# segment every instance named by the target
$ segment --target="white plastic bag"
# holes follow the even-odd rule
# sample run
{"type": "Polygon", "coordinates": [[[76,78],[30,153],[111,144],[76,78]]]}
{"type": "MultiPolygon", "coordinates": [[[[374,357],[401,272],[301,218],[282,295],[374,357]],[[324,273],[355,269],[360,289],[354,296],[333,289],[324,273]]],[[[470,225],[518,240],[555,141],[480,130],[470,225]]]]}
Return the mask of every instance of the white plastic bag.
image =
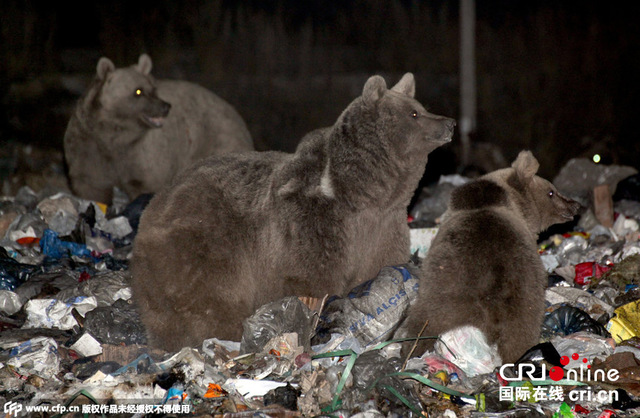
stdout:
{"type": "Polygon", "coordinates": [[[497,351],[497,347],[489,345],[484,334],[478,328],[471,326],[463,326],[441,334],[439,339],[435,344],[435,349],[436,353],[458,366],[470,377],[480,374],[490,373],[496,367],[503,363],[497,351]]]}

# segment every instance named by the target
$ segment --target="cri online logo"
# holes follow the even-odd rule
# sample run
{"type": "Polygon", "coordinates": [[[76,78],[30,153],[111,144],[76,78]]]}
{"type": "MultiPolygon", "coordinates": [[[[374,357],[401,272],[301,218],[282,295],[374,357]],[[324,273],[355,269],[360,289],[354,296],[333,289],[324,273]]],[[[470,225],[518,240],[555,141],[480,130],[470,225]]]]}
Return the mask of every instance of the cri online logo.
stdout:
{"type": "MultiPolygon", "coordinates": [[[[612,381],[617,381],[619,377],[619,372],[615,369],[611,369],[607,371],[600,369],[592,373],[591,369],[591,365],[587,364],[588,362],[587,358],[583,358],[582,361],[586,366],[586,373],[583,365],[577,368],[573,368],[567,371],[566,378],[570,380],[583,381],[612,381]]],[[[540,381],[546,379],[546,365],[541,363],[542,372],[542,376],[537,378],[534,375],[536,368],[535,364],[525,363],[518,364],[518,377],[506,377],[503,371],[507,368],[511,368],[515,366],[513,363],[507,363],[502,365],[499,371],[500,377],[507,381],[517,381],[522,380],[525,375],[532,381],[540,381]]],[[[554,366],[549,371],[549,378],[555,381],[559,381],[565,378],[565,371],[562,367],[554,366]]],[[[560,362],[562,366],[567,366],[570,362],[569,356],[562,356],[560,362]]],[[[570,358],[576,361],[580,358],[578,353],[573,353],[570,358]]]]}

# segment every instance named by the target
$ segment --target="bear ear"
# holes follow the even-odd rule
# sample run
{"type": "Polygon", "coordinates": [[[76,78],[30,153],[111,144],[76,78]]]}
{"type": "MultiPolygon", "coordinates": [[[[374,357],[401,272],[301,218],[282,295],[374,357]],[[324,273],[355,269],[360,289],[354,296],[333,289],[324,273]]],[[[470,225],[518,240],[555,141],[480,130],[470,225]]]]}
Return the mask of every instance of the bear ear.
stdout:
{"type": "Polygon", "coordinates": [[[136,70],[145,75],[149,75],[151,71],[152,67],[152,61],[149,55],[145,54],[141,54],[143,55],[140,55],[136,70]]]}
{"type": "Polygon", "coordinates": [[[539,168],[539,163],[530,151],[521,151],[516,159],[512,164],[512,166],[515,170],[518,177],[524,184],[528,183],[534,176],[537,172],[539,168]]]}
{"type": "Polygon", "coordinates": [[[401,79],[391,90],[404,94],[412,98],[415,96],[415,79],[412,73],[409,72],[404,75],[401,79]]]}
{"type": "Polygon", "coordinates": [[[109,72],[111,72],[115,70],[115,66],[111,60],[106,57],[103,57],[99,59],[96,69],[97,75],[100,80],[104,80],[109,72]]]}
{"type": "Polygon", "coordinates": [[[369,106],[373,106],[384,94],[387,90],[386,82],[384,80],[381,76],[376,75],[369,78],[365,84],[363,91],[362,97],[365,105],[369,106]]]}

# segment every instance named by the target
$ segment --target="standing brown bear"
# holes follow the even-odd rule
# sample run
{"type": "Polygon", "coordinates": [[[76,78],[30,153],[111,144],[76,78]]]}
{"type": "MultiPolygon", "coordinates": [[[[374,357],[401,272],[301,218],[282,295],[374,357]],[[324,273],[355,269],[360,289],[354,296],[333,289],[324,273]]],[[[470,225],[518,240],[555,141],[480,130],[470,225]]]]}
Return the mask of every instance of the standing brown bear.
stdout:
{"type": "Polygon", "coordinates": [[[221,155],[229,152],[253,150],[253,143],[245,123],[232,106],[208,90],[190,82],[174,80],[156,80],[151,76],[152,62],[148,55],[142,54],[137,65],[119,69],[105,56],[98,61],[96,79],[79,101],[70,119],[64,139],[64,150],[72,189],[79,197],[110,203],[114,185],[126,192],[132,199],[142,193],[155,192],[166,186],[179,171],[197,160],[210,155],[221,155]]]}
{"type": "Polygon", "coordinates": [[[360,282],[374,277],[383,266],[407,262],[410,256],[407,205],[423,173],[429,152],[451,140],[455,121],[428,113],[414,97],[415,85],[413,74],[407,73],[393,89],[387,89],[384,79],[379,76],[368,78],[361,96],[350,104],[332,127],[313,131],[302,140],[295,153],[269,152],[241,153],[203,160],[178,176],[170,187],[154,196],[142,216],[132,258],[133,290],[152,343],[170,350],[197,344],[209,337],[239,340],[242,334],[242,321],[265,303],[291,295],[321,297],[326,294],[341,294],[360,282]]]}
{"type": "MultiPolygon", "coordinates": [[[[447,212],[421,268],[421,279],[417,301],[409,308],[408,316],[400,332],[408,337],[417,336],[425,322],[429,321],[424,335],[437,335],[454,328],[465,325],[475,326],[484,332],[490,344],[496,344],[503,361],[514,362],[532,346],[538,343],[544,311],[544,293],[547,282],[547,275],[538,253],[536,244],[538,233],[555,224],[569,221],[577,214],[580,204],[560,195],[552,184],[536,175],[539,165],[530,151],[521,151],[511,168],[497,170],[455,189],[451,196],[447,212]]],[[[431,345],[421,343],[419,353],[431,345]]]]}

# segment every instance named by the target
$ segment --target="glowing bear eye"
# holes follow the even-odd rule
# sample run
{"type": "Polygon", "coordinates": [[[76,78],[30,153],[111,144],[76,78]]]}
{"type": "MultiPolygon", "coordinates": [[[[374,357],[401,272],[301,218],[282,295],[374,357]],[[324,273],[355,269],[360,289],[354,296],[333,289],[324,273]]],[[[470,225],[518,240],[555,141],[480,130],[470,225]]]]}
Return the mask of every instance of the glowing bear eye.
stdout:
{"type": "Polygon", "coordinates": [[[139,88],[135,90],[135,96],[142,96],[143,92],[143,90],[139,88]]]}
{"type": "Polygon", "coordinates": [[[554,191],[549,191],[548,194],[548,195],[551,199],[554,195],[554,191]]]}
{"type": "Polygon", "coordinates": [[[416,110],[413,110],[411,113],[411,117],[413,118],[417,118],[419,114],[418,113],[416,110]]]}

